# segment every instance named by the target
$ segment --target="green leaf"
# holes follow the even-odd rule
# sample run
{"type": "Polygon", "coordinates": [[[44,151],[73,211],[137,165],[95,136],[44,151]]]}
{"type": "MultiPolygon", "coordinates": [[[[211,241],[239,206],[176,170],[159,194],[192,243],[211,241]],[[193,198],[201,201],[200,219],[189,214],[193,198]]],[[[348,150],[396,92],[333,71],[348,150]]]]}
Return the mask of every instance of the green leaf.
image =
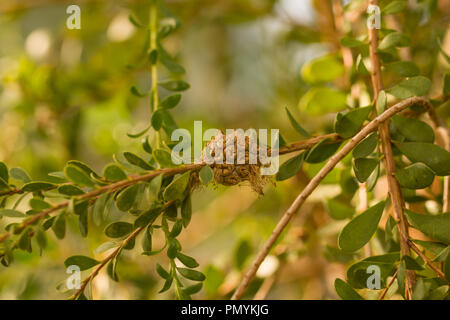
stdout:
{"type": "Polygon", "coordinates": [[[448,254],[444,264],[444,273],[446,278],[450,283],[450,254],[448,254]]]}
{"type": "Polygon", "coordinates": [[[152,126],[150,125],[144,129],[143,130],[139,132],[134,134],[132,133],[127,133],[127,136],[131,138],[138,138],[145,134],[150,128],[152,126]]]}
{"type": "Polygon", "coordinates": [[[118,247],[120,244],[120,243],[112,241],[107,241],[98,246],[94,251],[95,254],[99,254],[111,249],[114,248],[118,247]]]}
{"type": "Polygon", "coordinates": [[[367,210],[354,218],[344,227],[339,236],[338,242],[341,249],[348,252],[352,252],[361,248],[370,240],[377,229],[385,207],[385,202],[382,201],[367,210]]]}
{"type": "Polygon", "coordinates": [[[76,160],[71,160],[66,163],[69,165],[71,165],[77,167],[83,171],[89,176],[93,176],[96,178],[101,178],[93,169],[86,164],[80,161],[76,160]]]}
{"type": "Polygon", "coordinates": [[[88,234],[88,207],[87,205],[83,205],[81,210],[79,213],[79,218],[78,220],[80,233],[82,237],[86,237],[88,234]]]}
{"type": "Polygon", "coordinates": [[[384,90],[380,91],[380,92],[378,96],[376,108],[377,108],[377,114],[381,114],[386,110],[387,102],[387,98],[386,93],[384,90]]]}
{"type": "Polygon", "coordinates": [[[450,74],[448,73],[447,73],[444,78],[443,92],[443,96],[446,97],[449,95],[450,95],[450,74]]]}
{"type": "Polygon", "coordinates": [[[192,210],[191,197],[189,194],[183,201],[181,207],[181,217],[183,222],[183,226],[186,228],[189,224],[191,220],[192,214],[192,210]]]}
{"type": "Polygon", "coordinates": [[[431,88],[431,82],[428,78],[421,76],[416,76],[418,77],[413,77],[403,80],[398,84],[389,90],[388,89],[388,93],[400,99],[406,99],[415,96],[423,96],[427,94],[431,88]]]}
{"type": "Polygon", "coordinates": [[[413,291],[412,300],[424,300],[428,292],[428,288],[429,289],[425,284],[423,278],[419,278],[416,282],[413,288],[413,291]]]}
{"type": "Polygon", "coordinates": [[[333,140],[328,139],[324,139],[310,150],[308,154],[306,155],[305,162],[313,164],[320,163],[328,159],[336,153],[336,152],[339,148],[341,144],[341,142],[329,142],[333,140]]]}
{"type": "Polygon", "coordinates": [[[3,179],[4,181],[4,182],[8,183],[9,178],[8,169],[6,165],[2,162],[0,160],[0,179],[3,179]]]}
{"type": "Polygon", "coordinates": [[[189,89],[190,87],[190,85],[186,82],[182,80],[169,80],[167,81],[159,82],[158,84],[167,90],[172,91],[184,91],[189,89]]]}
{"type": "Polygon", "coordinates": [[[311,137],[311,135],[297,122],[290,112],[288,108],[285,108],[286,111],[290,122],[294,129],[301,135],[305,137],[311,137]]]}
{"type": "Polygon", "coordinates": [[[358,158],[353,160],[353,167],[355,174],[355,175],[358,180],[358,181],[362,183],[366,181],[378,165],[379,161],[375,159],[371,158],[358,158]]]}
{"type": "Polygon", "coordinates": [[[199,174],[199,178],[202,183],[202,184],[206,185],[213,179],[214,175],[214,173],[212,169],[207,165],[206,165],[200,170],[199,174]]]}
{"type": "Polygon", "coordinates": [[[182,174],[177,177],[168,185],[164,191],[163,196],[166,201],[181,200],[185,199],[184,198],[185,191],[188,186],[190,177],[190,172],[185,172],[187,173],[182,174]]]}
{"type": "Polygon", "coordinates": [[[178,267],[177,269],[180,274],[185,278],[194,281],[204,281],[205,279],[205,278],[204,274],[196,270],[189,269],[185,268],[182,268],[178,267]]]}
{"type": "Polygon", "coordinates": [[[189,295],[192,295],[197,293],[202,289],[203,285],[202,283],[197,283],[199,284],[192,285],[183,289],[184,292],[189,295]]]}
{"type": "Polygon", "coordinates": [[[335,280],[334,285],[337,294],[344,300],[364,300],[355,290],[344,281],[339,278],[335,280]]]}
{"type": "Polygon", "coordinates": [[[301,167],[304,159],[304,153],[302,153],[288,160],[281,165],[277,174],[276,179],[278,181],[283,181],[288,179],[292,177],[297,174],[301,167]]]}
{"type": "Polygon", "coordinates": [[[386,15],[395,14],[400,12],[406,9],[407,5],[407,2],[403,0],[399,0],[401,1],[393,1],[391,2],[382,9],[382,14],[386,15]]]}
{"type": "Polygon", "coordinates": [[[176,220],[178,216],[178,212],[177,205],[178,204],[174,203],[171,205],[165,210],[164,215],[165,218],[170,221],[176,221],[176,220]]]}
{"type": "Polygon", "coordinates": [[[408,159],[414,163],[418,162],[422,162],[430,168],[439,176],[445,176],[450,175],[450,153],[438,146],[430,143],[414,142],[410,142],[402,143],[398,142],[394,144],[408,159]]]}
{"type": "Polygon", "coordinates": [[[144,24],[139,21],[138,20],[134,14],[130,14],[128,17],[129,20],[135,27],[140,28],[144,28],[145,26],[144,24]]]}
{"type": "Polygon", "coordinates": [[[1,178],[0,179],[0,190],[9,190],[10,188],[7,182],[1,178]]]}
{"type": "Polygon", "coordinates": [[[369,75],[370,73],[364,63],[364,61],[361,54],[359,54],[356,61],[356,68],[359,74],[360,73],[362,75],[369,75]]]}
{"type": "Polygon", "coordinates": [[[172,168],[177,166],[173,164],[171,158],[171,153],[164,149],[154,149],[152,155],[153,153],[153,157],[158,164],[163,168],[172,168]]]}
{"type": "Polygon", "coordinates": [[[42,211],[48,209],[52,207],[50,204],[45,201],[38,198],[33,198],[31,199],[30,199],[29,203],[32,209],[36,211],[42,211]]]}
{"type": "Polygon", "coordinates": [[[375,132],[358,144],[354,149],[352,154],[354,158],[364,158],[370,155],[375,149],[377,145],[378,141],[378,136],[376,132],[375,132]]]}
{"type": "Polygon", "coordinates": [[[135,154],[130,152],[124,152],[123,154],[128,163],[132,164],[145,170],[152,170],[154,169],[151,165],[141,158],[135,154]]]}
{"type": "Polygon", "coordinates": [[[167,109],[171,109],[177,106],[181,100],[181,94],[176,94],[168,96],[161,101],[159,105],[160,108],[167,109]]]}
{"type": "Polygon", "coordinates": [[[58,188],[58,192],[61,194],[71,196],[75,196],[84,194],[84,191],[80,188],[76,186],[72,185],[63,185],[59,187],[58,188]]]}
{"type": "Polygon", "coordinates": [[[362,46],[366,45],[365,44],[364,42],[348,36],[344,36],[340,41],[340,44],[345,47],[354,48],[362,46]]]}
{"type": "Polygon", "coordinates": [[[12,178],[16,179],[25,183],[27,183],[31,181],[31,179],[27,172],[24,169],[20,168],[11,168],[9,172],[9,173],[12,178]]]}
{"type": "Polygon", "coordinates": [[[170,233],[169,232],[169,237],[174,238],[175,238],[181,233],[183,225],[182,222],[182,220],[177,220],[175,224],[174,224],[172,229],[170,233]]]}
{"type": "Polygon", "coordinates": [[[401,76],[406,77],[413,77],[418,76],[420,71],[416,64],[410,61],[399,61],[388,64],[385,66],[386,70],[393,72],[401,76]]]}
{"type": "Polygon", "coordinates": [[[250,256],[253,250],[250,242],[246,239],[242,239],[238,244],[235,251],[235,262],[237,269],[242,270],[244,266],[245,263],[250,256]]]}
{"type": "Polygon", "coordinates": [[[167,279],[166,280],[163,287],[158,293],[160,293],[160,294],[170,289],[171,286],[173,282],[173,278],[171,277],[167,279]]]}
{"type": "Polygon", "coordinates": [[[64,264],[67,269],[70,266],[74,265],[79,267],[81,271],[87,270],[99,264],[100,262],[96,260],[86,256],[79,255],[75,255],[70,257],[65,260],[64,264]]]}
{"type": "Polygon", "coordinates": [[[435,216],[424,214],[419,214],[409,210],[405,210],[408,220],[412,226],[431,238],[442,242],[450,246],[450,213],[446,213],[439,215],[435,216]]]}
{"type": "Polygon", "coordinates": [[[152,250],[152,241],[151,226],[149,226],[144,233],[144,236],[143,234],[141,245],[144,252],[151,252],[152,250]]]}
{"type": "Polygon", "coordinates": [[[130,210],[134,203],[138,194],[139,188],[139,184],[128,186],[125,190],[121,191],[117,197],[116,201],[116,205],[119,210],[122,211],[126,212],[126,211],[130,210]]]}
{"type": "Polygon", "coordinates": [[[103,172],[103,176],[104,174],[105,178],[111,181],[117,181],[126,180],[127,176],[125,172],[116,164],[111,163],[113,164],[109,164],[104,168],[103,172]]]}
{"type": "Polygon", "coordinates": [[[308,113],[310,115],[323,115],[329,113],[343,111],[346,107],[347,99],[347,95],[343,92],[327,87],[313,87],[302,97],[299,104],[301,109],[308,113]]]}
{"type": "Polygon", "coordinates": [[[157,49],[153,49],[153,51],[152,49],[148,55],[148,59],[151,65],[155,65],[157,63],[159,54],[158,55],[158,51],[157,49]]]}
{"type": "Polygon", "coordinates": [[[168,279],[172,277],[170,275],[158,262],[156,265],[156,270],[159,276],[164,279],[168,279]]]}
{"type": "Polygon", "coordinates": [[[405,47],[409,45],[410,41],[409,37],[406,35],[402,33],[398,32],[392,32],[385,36],[383,40],[380,42],[379,46],[379,50],[385,50],[394,47],[405,47]]]}
{"type": "Polygon", "coordinates": [[[355,109],[343,115],[339,114],[336,120],[335,125],[335,130],[342,138],[346,139],[351,137],[355,135],[359,131],[373,109],[372,107],[366,107],[362,108],[355,109]]]}
{"type": "Polygon", "coordinates": [[[152,113],[151,122],[152,127],[157,131],[161,129],[163,125],[164,117],[164,116],[167,112],[163,109],[158,109],[152,113]]]}
{"type": "Polygon", "coordinates": [[[27,229],[23,231],[18,241],[18,247],[22,250],[26,251],[30,253],[32,252],[31,240],[31,236],[30,234],[32,231],[32,229],[27,229]]]}
{"type": "Polygon", "coordinates": [[[199,266],[198,262],[193,258],[189,256],[185,255],[180,252],[178,252],[176,256],[179,261],[183,263],[186,267],[191,268],[195,268],[199,266]]]}
{"type": "Polygon", "coordinates": [[[52,229],[55,235],[58,239],[62,239],[65,237],[66,229],[66,222],[65,215],[64,213],[60,213],[55,219],[52,226],[52,229]]]}
{"type": "Polygon", "coordinates": [[[82,170],[75,166],[71,165],[67,165],[64,169],[64,172],[67,178],[71,181],[79,185],[90,187],[94,186],[94,184],[88,175],[82,170]]]}
{"type": "Polygon", "coordinates": [[[371,274],[366,272],[370,266],[371,267],[376,266],[380,268],[381,281],[381,288],[386,288],[386,281],[389,276],[392,276],[395,271],[395,264],[392,262],[387,262],[365,259],[364,260],[357,262],[349,267],[347,271],[347,280],[349,285],[354,288],[359,289],[367,289],[367,281],[371,274]]]}
{"type": "MultiPolygon", "coordinates": [[[[162,207],[159,206],[148,210],[140,215],[135,221],[134,226],[135,228],[142,227],[154,222],[161,212],[162,207]]],[[[152,250],[148,250],[146,251],[150,251],[152,250]]]]}
{"type": "Polygon", "coordinates": [[[333,219],[338,220],[342,220],[350,218],[355,214],[355,210],[353,208],[336,198],[334,199],[329,199],[327,202],[327,210],[329,214],[333,219]]]}
{"type": "Polygon", "coordinates": [[[105,235],[111,238],[119,238],[129,234],[133,231],[133,225],[129,223],[120,221],[118,222],[114,222],[110,224],[105,228],[105,235]]]}
{"type": "Polygon", "coordinates": [[[344,74],[345,69],[342,62],[334,56],[328,55],[323,57],[317,58],[305,64],[302,68],[301,73],[304,80],[309,83],[314,84],[333,81],[339,77],[344,74]]]}
{"type": "Polygon", "coordinates": [[[23,213],[19,211],[11,209],[0,209],[0,217],[8,217],[19,218],[27,216],[23,213]]]}
{"type": "Polygon", "coordinates": [[[402,187],[409,189],[423,189],[429,186],[433,183],[434,179],[434,172],[428,167],[424,164],[419,162],[411,165],[405,168],[398,170],[395,174],[397,180],[402,187]]]}
{"type": "Polygon", "coordinates": [[[434,130],[426,123],[422,121],[412,118],[408,118],[396,115],[391,118],[395,127],[408,141],[415,142],[424,142],[433,143],[435,139],[434,130]]]}
{"type": "Polygon", "coordinates": [[[51,183],[45,182],[32,182],[25,184],[22,188],[23,192],[34,192],[48,190],[56,187],[56,185],[51,183]]]}
{"type": "Polygon", "coordinates": [[[141,98],[147,96],[147,93],[144,93],[140,92],[140,90],[134,85],[130,88],[130,92],[135,96],[141,98]]]}
{"type": "Polygon", "coordinates": [[[405,263],[406,269],[409,270],[424,270],[424,268],[415,260],[411,257],[406,255],[402,257],[402,259],[405,263]]]}
{"type": "Polygon", "coordinates": [[[97,199],[94,205],[92,215],[93,221],[96,226],[100,226],[103,220],[103,216],[104,214],[107,201],[110,199],[110,195],[106,193],[104,193],[97,199]]]}

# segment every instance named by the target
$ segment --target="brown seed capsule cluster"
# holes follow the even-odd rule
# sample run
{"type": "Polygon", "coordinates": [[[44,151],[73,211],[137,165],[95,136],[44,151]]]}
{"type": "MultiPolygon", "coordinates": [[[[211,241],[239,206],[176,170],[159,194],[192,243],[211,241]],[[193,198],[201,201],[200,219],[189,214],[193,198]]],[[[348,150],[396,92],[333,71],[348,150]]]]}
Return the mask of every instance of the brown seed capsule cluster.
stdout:
{"type": "Polygon", "coordinates": [[[259,162],[258,155],[259,150],[257,143],[240,131],[234,131],[226,135],[222,133],[215,136],[206,146],[202,153],[203,161],[210,165],[214,172],[214,179],[216,183],[228,186],[238,185],[243,182],[248,181],[253,189],[259,194],[263,194],[264,179],[261,177],[260,172],[261,163],[259,162]]]}

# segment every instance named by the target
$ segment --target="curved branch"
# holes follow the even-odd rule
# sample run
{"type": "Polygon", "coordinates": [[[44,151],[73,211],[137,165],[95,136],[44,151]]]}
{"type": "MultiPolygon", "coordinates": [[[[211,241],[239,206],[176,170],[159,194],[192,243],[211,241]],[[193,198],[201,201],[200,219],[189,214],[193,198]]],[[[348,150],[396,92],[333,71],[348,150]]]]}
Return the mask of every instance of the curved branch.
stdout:
{"type": "Polygon", "coordinates": [[[419,97],[414,97],[405,100],[393,106],[377,117],[367,125],[357,134],[337,153],[329,159],[327,163],[309,183],[284,214],[268,239],[259,252],[252,265],[246,273],[232,297],[233,301],[240,299],[253,278],[255,277],[257,271],[274,244],[295,214],[320,183],[327,175],[346,155],[352,151],[354,147],[366,137],[394,115],[415,104],[421,104],[426,103],[427,99],[419,97]]]}

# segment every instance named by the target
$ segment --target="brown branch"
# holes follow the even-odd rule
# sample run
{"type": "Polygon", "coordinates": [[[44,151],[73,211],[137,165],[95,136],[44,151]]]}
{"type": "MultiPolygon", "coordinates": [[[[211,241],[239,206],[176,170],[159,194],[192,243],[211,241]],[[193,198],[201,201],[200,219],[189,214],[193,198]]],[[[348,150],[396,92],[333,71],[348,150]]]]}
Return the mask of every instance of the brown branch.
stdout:
{"type": "Polygon", "coordinates": [[[259,267],[271,249],[273,245],[277,240],[292,218],[309,196],[327,175],[348,153],[352,151],[355,146],[371,133],[376,130],[379,126],[394,115],[411,106],[418,103],[424,103],[425,98],[415,97],[405,100],[393,106],[377,117],[361,130],[337,153],[329,159],[327,163],[309,183],[283,215],[272,233],[259,252],[256,258],[251,266],[244,276],[241,282],[232,297],[233,300],[240,299],[253,278],[254,278],[259,267]]]}
{"type": "Polygon", "coordinates": [[[383,300],[387,293],[389,289],[392,285],[397,277],[398,273],[398,268],[397,270],[390,281],[387,286],[382,293],[378,299],[379,300],[383,300]]]}
{"type": "MultiPolygon", "coordinates": [[[[402,255],[410,255],[410,250],[408,244],[409,234],[408,223],[403,212],[404,202],[400,187],[394,175],[396,170],[391,143],[391,139],[389,129],[389,120],[380,125],[379,130],[381,140],[382,150],[384,157],[385,170],[388,183],[388,189],[392,203],[394,213],[397,220],[399,231],[401,235],[400,240],[400,248],[402,255]]],[[[378,30],[375,28],[369,28],[369,33],[371,69],[371,76],[375,102],[377,102],[380,91],[383,90],[383,83],[381,69],[381,62],[377,51],[379,43],[378,30]]],[[[408,270],[405,279],[405,285],[407,292],[412,293],[412,287],[415,281],[415,277],[414,272],[408,270]]],[[[379,6],[378,0],[369,0],[370,5],[379,6]]]]}
{"type": "MultiPolygon", "coordinates": [[[[76,198],[78,200],[83,200],[95,197],[107,192],[111,192],[127,187],[136,183],[149,180],[159,175],[169,176],[193,170],[199,169],[205,164],[191,164],[185,166],[174,168],[167,168],[153,171],[143,175],[136,175],[138,174],[130,175],[127,179],[94,190],[84,194],[76,198]]],[[[55,206],[31,217],[22,222],[15,230],[17,232],[21,232],[20,231],[52,213],[68,206],[70,201],[65,202],[55,206]]],[[[0,236],[0,244],[12,234],[8,232],[0,236]]]]}
{"type": "Polygon", "coordinates": [[[16,194],[22,194],[23,192],[22,190],[18,188],[13,188],[15,189],[11,189],[7,191],[0,192],[0,197],[5,196],[10,196],[16,194]]]}
{"type": "MultiPolygon", "coordinates": [[[[78,201],[95,197],[107,192],[111,192],[129,186],[138,182],[149,180],[161,174],[168,176],[186,172],[192,170],[197,170],[202,168],[205,164],[193,164],[175,168],[168,168],[151,171],[145,174],[141,175],[136,174],[128,176],[128,178],[124,180],[99,188],[84,194],[76,198],[78,201]]],[[[324,135],[301,141],[295,142],[285,147],[279,149],[279,154],[281,155],[295,152],[309,149],[325,139],[329,139],[331,143],[337,141],[344,141],[336,133],[324,135]]],[[[35,223],[41,219],[46,217],[50,214],[68,206],[70,201],[67,201],[33,216],[23,221],[21,225],[14,230],[18,233],[26,227],[35,223]]],[[[11,236],[10,231],[0,235],[0,244],[9,237],[11,236]]],[[[270,148],[268,153],[270,156],[270,148]]]]}
{"type": "Polygon", "coordinates": [[[440,278],[444,280],[448,283],[448,281],[446,278],[444,273],[434,265],[430,259],[424,255],[418,247],[410,240],[408,240],[408,243],[412,250],[429,266],[440,278]]]}

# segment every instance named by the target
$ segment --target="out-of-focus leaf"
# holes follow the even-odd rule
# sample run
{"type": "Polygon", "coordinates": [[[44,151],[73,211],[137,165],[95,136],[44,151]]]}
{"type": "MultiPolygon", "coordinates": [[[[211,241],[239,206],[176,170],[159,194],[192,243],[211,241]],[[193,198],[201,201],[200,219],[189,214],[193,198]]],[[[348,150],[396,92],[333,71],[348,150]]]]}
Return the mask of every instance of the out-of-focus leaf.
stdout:
{"type": "Polygon", "coordinates": [[[345,93],[332,88],[324,87],[314,87],[309,90],[300,100],[300,108],[306,112],[311,115],[321,115],[329,113],[342,111],[346,108],[347,98],[345,93]]]}

